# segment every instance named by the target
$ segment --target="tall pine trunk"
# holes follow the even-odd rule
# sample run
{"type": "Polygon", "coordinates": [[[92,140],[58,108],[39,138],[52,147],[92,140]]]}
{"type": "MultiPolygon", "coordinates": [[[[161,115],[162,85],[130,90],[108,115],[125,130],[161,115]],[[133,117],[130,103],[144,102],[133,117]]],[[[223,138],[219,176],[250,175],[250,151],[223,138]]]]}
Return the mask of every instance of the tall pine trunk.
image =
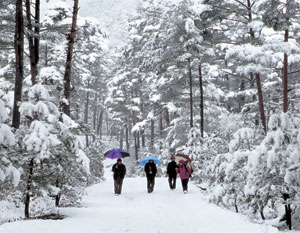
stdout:
{"type": "Polygon", "coordinates": [[[30,203],[30,196],[31,198],[30,194],[32,186],[33,169],[34,167],[34,159],[31,159],[29,163],[29,172],[27,180],[27,184],[25,198],[25,218],[29,218],[30,216],[30,207],[29,209],[30,203]]]}
{"type": "Polygon", "coordinates": [[[261,82],[259,73],[256,73],[256,77],[257,91],[258,98],[259,102],[260,116],[262,125],[265,133],[267,133],[266,121],[264,109],[263,95],[262,93],[261,82]]]}
{"type": "MultiPolygon", "coordinates": [[[[288,56],[285,52],[284,54],[283,67],[282,81],[283,89],[283,112],[285,112],[285,114],[288,110],[288,76],[288,56]]],[[[284,41],[287,42],[288,42],[288,37],[289,33],[288,29],[285,30],[284,41]]]]}
{"type": "Polygon", "coordinates": [[[129,134],[128,123],[126,123],[125,128],[125,138],[126,144],[126,148],[129,152],[130,147],[129,144],[129,134]]]}
{"type": "Polygon", "coordinates": [[[168,108],[166,108],[165,113],[165,117],[166,121],[165,119],[166,123],[166,127],[169,127],[170,123],[170,117],[168,108]]]}
{"type": "Polygon", "coordinates": [[[124,128],[122,127],[120,131],[120,148],[123,148],[124,134],[124,128]]]}
{"type": "Polygon", "coordinates": [[[137,133],[136,130],[133,134],[134,140],[135,156],[136,161],[138,161],[139,157],[138,159],[138,146],[137,137],[137,133]]]}
{"type": "Polygon", "coordinates": [[[159,118],[160,128],[160,137],[162,140],[163,134],[163,118],[161,113],[160,116],[160,120],[159,118]]]}
{"type": "Polygon", "coordinates": [[[35,6],[36,4],[35,14],[36,14],[35,18],[35,22],[34,31],[33,30],[31,17],[31,15],[32,17],[30,4],[31,2],[30,0],[26,0],[25,2],[26,12],[27,23],[28,35],[27,34],[28,39],[29,51],[30,63],[31,77],[32,85],[36,85],[36,79],[38,72],[38,67],[37,67],[39,59],[39,40],[38,36],[40,36],[34,33],[39,33],[39,0],[37,0],[35,6]]]}
{"type": "MultiPolygon", "coordinates": [[[[89,90],[87,90],[86,97],[85,108],[84,121],[86,125],[88,124],[89,112],[89,100],[90,102],[89,93],[90,93],[89,90]]],[[[90,146],[89,145],[89,136],[90,135],[86,134],[86,147],[90,146]]],[[[88,87],[87,89],[89,89],[89,81],[88,83],[88,87]]]]}
{"type": "Polygon", "coordinates": [[[35,62],[38,66],[39,61],[40,43],[40,37],[39,39],[40,33],[40,0],[36,0],[35,3],[35,20],[34,31],[35,35],[34,40],[34,46],[35,62]]]}
{"type": "Polygon", "coordinates": [[[62,107],[63,111],[66,115],[70,116],[70,105],[71,85],[71,74],[72,62],[73,50],[75,41],[76,33],[76,29],[78,10],[78,6],[79,0],[74,0],[73,14],[72,21],[71,32],[68,38],[67,58],[66,62],[64,78],[64,101],[62,101],[62,107]]]}
{"type": "Polygon", "coordinates": [[[155,124],[154,126],[155,122],[154,119],[151,119],[151,136],[149,137],[151,137],[150,141],[151,149],[154,149],[154,130],[155,124]]]}
{"type": "Polygon", "coordinates": [[[199,68],[199,80],[200,96],[200,121],[201,135],[202,139],[204,136],[204,105],[203,88],[203,81],[201,65],[200,63],[199,68]]]}
{"type": "MultiPolygon", "coordinates": [[[[264,108],[263,95],[261,85],[260,73],[256,73],[255,75],[257,90],[259,104],[260,118],[265,134],[267,131],[266,120],[264,108]]],[[[250,0],[247,0],[248,17],[248,21],[251,22],[252,20],[252,7],[253,5],[250,0]]],[[[250,28],[249,33],[251,37],[252,40],[256,39],[255,38],[254,32],[252,28],[250,28]]],[[[250,75],[251,81],[253,78],[253,73],[251,73],[250,75]]]]}
{"type": "Polygon", "coordinates": [[[13,112],[12,127],[17,128],[15,129],[19,128],[20,124],[20,120],[19,103],[21,102],[22,90],[22,85],[24,73],[24,32],[23,11],[22,0],[17,0],[16,3],[16,13],[15,18],[16,22],[15,27],[15,37],[14,41],[15,51],[16,67],[15,82],[14,99],[13,112]]]}
{"type": "Polygon", "coordinates": [[[189,78],[189,82],[190,98],[190,126],[192,129],[193,125],[193,92],[192,88],[193,88],[192,80],[193,82],[192,77],[191,62],[190,57],[188,60],[188,66],[189,78]]]}

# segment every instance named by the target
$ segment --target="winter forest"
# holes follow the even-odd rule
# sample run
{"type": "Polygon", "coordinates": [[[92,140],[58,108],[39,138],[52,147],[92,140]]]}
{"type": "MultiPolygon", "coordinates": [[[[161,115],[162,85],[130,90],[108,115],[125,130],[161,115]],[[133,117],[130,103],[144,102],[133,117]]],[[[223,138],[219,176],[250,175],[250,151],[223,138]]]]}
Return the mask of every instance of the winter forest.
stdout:
{"type": "MultiPolygon", "coordinates": [[[[156,155],[161,160],[157,175],[163,177],[171,155],[177,153],[188,154],[192,160],[194,169],[191,180],[197,188],[197,195],[205,196],[207,202],[246,216],[251,221],[262,224],[268,224],[282,230],[300,229],[300,80],[300,0],[143,0],[127,1],[127,14],[113,13],[116,21],[104,20],[101,1],[73,0],[0,0],[0,224],[56,213],[57,209],[79,205],[87,187],[104,181],[105,161],[104,153],[111,148],[122,148],[129,151],[133,164],[127,172],[128,177],[143,177],[143,170],[137,162],[146,155],[156,155]],[[86,10],[97,5],[99,13],[91,14],[86,10]]],[[[107,5],[106,14],[114,11],[114,6],[125,9],[119,0],[107,5]]]]}

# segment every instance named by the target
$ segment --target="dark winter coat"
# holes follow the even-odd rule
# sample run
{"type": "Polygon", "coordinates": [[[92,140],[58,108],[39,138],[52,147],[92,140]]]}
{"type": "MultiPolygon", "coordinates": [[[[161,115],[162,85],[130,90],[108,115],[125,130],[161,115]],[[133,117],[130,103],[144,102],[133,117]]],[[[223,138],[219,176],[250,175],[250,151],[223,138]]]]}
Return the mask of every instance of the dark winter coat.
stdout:
{"type": "Polygon", "coordinates": [[[178,168],[178,166],[175,161],[172,161],[168,163],[167,170],[167,174],[171,177],[175,177],[177,175],[176,168],[178,168]]]}
{"type": "Polygon", "coordinates": [[[115,180],[120,178],[123,179],[124,179],[126,172],[126,167],[125,165],[121,163],[121,164],[116,163],[116,164],[113,165],[112,170],[114,173],[113,177],[115,180]],[[116,169],[117,164],[118,166],[116,169]]]}
{"type": "Polygon", "coordinates": [[[153,161],[152,163],[148,162],[147,164],[146,162],[145,168],[146,176],[149,178],[154,178],[156,176],[157,170],[155,163],[153,161]],[[150,171],[152,171],[152,174],[150,174],[150,171]]]}

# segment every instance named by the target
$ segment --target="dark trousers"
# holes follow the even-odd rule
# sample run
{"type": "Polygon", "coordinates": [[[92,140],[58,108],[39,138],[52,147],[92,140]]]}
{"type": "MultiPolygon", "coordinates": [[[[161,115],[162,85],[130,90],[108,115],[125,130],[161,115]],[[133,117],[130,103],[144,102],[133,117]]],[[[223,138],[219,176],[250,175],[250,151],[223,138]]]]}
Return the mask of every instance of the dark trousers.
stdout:
{"type": "Polygon", "coordinates": [[[147,185],[148,193],[154,192],[153,191],[155,183],[155,177],[147,177],[147,185]]]}
{"type": "Polygon", "coordinates": [[[116,178],[118,179],[114,179],[114,188],[115,194],[121,194],[122,189],[123,179],[121,178],[116,178]]]}
{"type": "Polygon", "coordinates": [[[169,182],[170,189],[175,189],[176,187],[176,180],[177,176],[176,175],[174,176],[169,176],[168,180],[169,182]]]}
{"type": "Polygon", "coordinates": [[[183,179],[181,180],[182,184],[183,191],[188,191],[188,183],[189,179],[183,179]]]}

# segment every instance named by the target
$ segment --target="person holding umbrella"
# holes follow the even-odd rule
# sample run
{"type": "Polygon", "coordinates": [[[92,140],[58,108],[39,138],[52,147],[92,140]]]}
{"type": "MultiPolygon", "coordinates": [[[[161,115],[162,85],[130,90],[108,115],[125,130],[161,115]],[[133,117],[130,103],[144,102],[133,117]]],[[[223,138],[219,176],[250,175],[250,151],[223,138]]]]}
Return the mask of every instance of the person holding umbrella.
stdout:
{"type": "Polygon", "coordinates": [[[177,174],[178,172],[181,179],[182,184],[183,192],[186,194],[188,190],[188,183],[191,172],[191,171],[190,167],[186,165],[184,160],[180,160],[179,163],[179,168],[177,172],[177,174]]]}
{"type": "Polygon", "coordinates": [[[151,159],[145,164],[145,168],[144,169],[146,173],[147,181],[147,185],[148,193],[152,193],[154,189],[155,182],[155,178],[157,171],[157,169],[156,164],[155,164],[153,159],[151,159]]]}
{"type": "Polygon", "coordinates": [[[178,166],[175,161],[175,156],[171,156],[171,162],[168,163],[167,170],[167,174],[169,178],[168,178],[170,189],[173,190],[176,188],[176,182],[178,166]]]}
{"type": "Polygon", "coordinates": [[[126,172],[126,166],[122,163],[122,159],[118,158],[120,159],[117,159],[117,163],[112,166],[112,170],[114,174],[113,176],[114,180],[114,187],[115,195],[120,195],[122,190],[123,180],[125,176],[126,172]]]}

